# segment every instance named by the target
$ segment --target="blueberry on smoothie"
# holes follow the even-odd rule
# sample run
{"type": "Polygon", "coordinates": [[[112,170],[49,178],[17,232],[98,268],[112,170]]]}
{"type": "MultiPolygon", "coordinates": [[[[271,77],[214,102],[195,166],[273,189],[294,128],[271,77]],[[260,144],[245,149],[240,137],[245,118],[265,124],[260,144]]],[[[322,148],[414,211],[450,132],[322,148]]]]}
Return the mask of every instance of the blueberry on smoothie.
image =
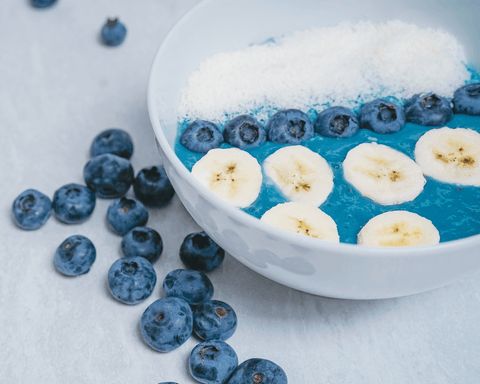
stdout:
{"type": "Polygon", "coordinates": [[[235,147],[242,149],[250,149],[259,146],[265,142],[267,134],[261,123],[253,117],[248,115],[240,115],[229,121],[224,127],[223,137],[225,142],[235,147]]]}
{"type": "Polygon", "coordinates": [[[234,333],[237,327],[237,315],[231,306],[224,302],[217,300],[207,300],[195,309],[193,315],[193,330],[198,337],[203,340],[220,340],[224,341],[230,338],[234,333]]]}
{"type": "Polygon", "coordinates": [[[118,17],[114,19],[108,19],[106,23],[101,30],[101,36],[103,43],[109,46],[117,46],[123,43],[127,32],[126,27],[122,23],[118,21],[118,17]]]}
{"type": "Polygon", "coordinates": [[[155,271],[149,261],[141,256],[119,259],[113,263],[108,272],[108,283],[110,291],[114,298],[125,304],[132,305],[138,304],[150,296],[154,289],[157,279],[155,271]]]}
{"type": "Polygon", "coordinates": [[[454,110],[455,114],[465,114],[469,115],[480,116],[480,83],[476,83],[463,86],[455,91],[453,100],[454,110]]]}
{"type": "Polygon", "coordinates": [[[141,256],[148,260],[152,264],[158,260],[163,250],[163,242],[159,233],[153,229],[148,227],[138,226],[129,231],[126,235],[123,236],[121,243],[121,247],[125,257],[141,256]]]}
{"type": "Polygon", "coordinates": [[[175,193],[172,185],[167,175],[163,166],[150,166],[142,169],[136,176],[133,186],[135,195],[141,202],[150,207],[160,208],[168,204],[172,199],[175,193]]]}
{"type": "Polygon", "coordinates": [[[268,140],[278,144],[299,144],[304,141],[308,140],[314,136],[314,128],[308,116],[300,110],[294,109],[289,109],[287,110],[282,110],[276,113],[270,118],[265,127],[268,136],[268,140]]]}
{"type": "Polygon", "coordinates": [[[360,124],[360,128],[365,128],[379,134],[387,134],[396,132],[402,129],[406,121],[406,117],[403,108],[384,99],[377,99],[366,104],[361,108],[358,119],[360,124]]]}
{"type": "Polygon", "coordinates": [[[163,282],[163,287],[166,297],[177,297],[182,299],[192,306],[196,306],[212,298],[214,291],[213,285],[208,277],[204,273],[191,270],[178,269],[168,273],[163,282]]]}
{"type": "Polygon", "coordinates": [[[126,235],[131,230],[136,227],[145,225],[148,220],[148,211],[142,203],[136,199],[125,197],[112,201],[107,210],[107,222],[110,229],[115,233],[122,236],[126,235]]]}
{"type": "Polygon", "coordinates": [[[210,150],[219,147],[224,141],[222,133],[215,124],[208,121],[200,120],[196,120],[187,126],[180,138],[180,141],[183,146],[193,152],[200,153],[206,153],[210,150]]]}
{"type": "Polygon", "coordinates": [[[157,300],[147,307],[142,316],[140,322],[140,328],[141,334],[146,343],[155,350],[161,352],[169,352],[179,347],[191,336],[192,330],[192,312],[188,303],[182,299],[175,297],[164,298],[157,300]]]}
{"type": "Polygon", "coordinates": [[[120,157],[112,154],[104,154],[92,158],[86,165],[84,169],[84,177],[86,184],[91,190],[95,192],[98,197],[108,199],[121,197],[126,193],[132,184],[134,179],[134,172],[129,160],[120,157]]]}
{"type": "Polygon", "coordinates": [[[257,358],[253,358],[245,361],[237,367],[227,382],[229,384],[288,384],[287,377],[284,371],[281,367],[269,360],[257,358]]]}
{"type": "Polygon", "coordinates": [[[51,216],[52,212],[52,202],[45,194],[33,189],[28,189],[21,193],[14,201],[12,206],[13,220],[18,227],[25,230],[35,230],[43,226],[51,216]]]}
{"type": "Polygon", "coordinates": [[[223,261],[225,256],[225,251],[206,234],[206,232],[202,231],[203,232],[193,233],[186,236],[180,248],[180,257],[184,265],[189,269],[204,272],[209,272],[219,267],[223,261]]]}
{"type": "Polygon", "coordinates": [[[405,102],[404,109],[407,121],[416,124],[424,126],[440,126],[445,124],[453,118],[453,111],[450,105],[450,100],[446,98],[440,97],[433,93],[426,94],[416,94],[405,102]]]}
{"type": "Polygon", "coordinates": [[[46,8],[51,6],[57,2],[57,0],[30,0],[32,7],[37,8],[46,8]]]}
{"type": "Polygon", "coordinates": [[[56,250],[54,258],[54,264],[58,271],[67,276],[76,276],[88,273],[96,258],[96,250],[92,242],[87,237],[80,235],[74,235],[67,238],[56,250]]]}
{"type": "Polygon", "coordinates": [[[320,113],[317,117],[315,123],[315,132],[325,137],[336,138],[347,138],[356,134],[359,129],[359,123],[354,113],[348,108],[340,106],[337,106],[328,108],[320,113]]]}
{"type": "Polygon", "coordinates": [[[133,153],[133,143],[129,134],[121,129],[113,128],[102,132],[95,137],[91,145],[90,152],[90,156],[93,157],[104,154],[109,153],[126,159],[130,159],[133,153]]]}
{"type": "Polygon", "coordinates": [[[55,213],[55,217],[60,221],[67,224],[76,224],[81,223],[88,219],[92,213],[95,207],[96,199],[95,193],[85,186],[79,184],[71,183],[60,188],[55,192],[53,200],[53,208],[55,213]]]}
{"type": "Polygon", "coordinates": [[[221,384],[225,383],[238,365],[238,358],[236,353],[232,347],[223,341],[217,340],[213,340],[200,343],[194,347],[188,359],[189,371],[194,379],[201,383],[208,384],[221,384]]]}

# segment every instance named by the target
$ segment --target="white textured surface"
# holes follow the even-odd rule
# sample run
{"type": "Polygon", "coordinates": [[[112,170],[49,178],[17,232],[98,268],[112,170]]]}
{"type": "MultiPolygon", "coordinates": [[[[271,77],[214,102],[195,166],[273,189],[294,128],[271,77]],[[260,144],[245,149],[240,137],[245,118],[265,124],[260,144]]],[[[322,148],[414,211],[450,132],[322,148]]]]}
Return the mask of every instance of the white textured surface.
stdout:
{"type": "MultiPolygon", "coordinates": [[[[198,340],[192,338],[182,347],[168,354],[157,353],[142,342],[137,323],[146,306],[161,296],[160,283],[146,303],[131,307],[120,304],[110,296],[106,283],[107,270],[120,254],[120,238],[107,230],[104,218],[109,201],[99,199],[93,217],[83,225],[67,226],[52,219],[39,231],[25,232],[14,227],[10,215],[11,203],[20,192],[31,187],[52,196],[56,189],[69,182],[81,182],[91,140],[100,131],[108,127],[122,127],[132,134],[136,150],[132,160],[135,170],[160,162],[146,110],[146,90],[149,67],[159,42],[177,18],[198,1],[192,0],[86,1],[60,0],[55,8],[35,12],[25,1],[1,0],[0,20],[0,129],[2,140],[1,163],[0,244],[0,383],[157,383],[171,380],[182,384],[195,383],[186,370],[186,358],[198,340]],[[89,274],[76,278],[65,278],[53,268],[53,252],[66,237],[78,233],[88,236],[96,244],[98,258],[89,274]],[[120,16],[129,30],[125,44],[114,50],[98,44],[97,34],[106,16],[120,16]]],[[[232,304],[240,318],[237,333],[229,340],[242,361],[251,357],[263,357],[275,361],[286,370],[290,383],[388,384],[393,383],[451,384],[478,384],[480,375],[480,327],[480,274],[431,292],[394,300],[368,301],[344,301],[316,297],[295,291],[262,278],[228,256],[221,269],[210,275],[216,289],[214,297],[232,304]]],[[[167,209],[151,211],[149,225],[161,232],[165,245],[164,253],[155,267],[160,282],[170,270],[181,267],[177,252],[184,235],[199,229],[176,198],[167,209]]]]}

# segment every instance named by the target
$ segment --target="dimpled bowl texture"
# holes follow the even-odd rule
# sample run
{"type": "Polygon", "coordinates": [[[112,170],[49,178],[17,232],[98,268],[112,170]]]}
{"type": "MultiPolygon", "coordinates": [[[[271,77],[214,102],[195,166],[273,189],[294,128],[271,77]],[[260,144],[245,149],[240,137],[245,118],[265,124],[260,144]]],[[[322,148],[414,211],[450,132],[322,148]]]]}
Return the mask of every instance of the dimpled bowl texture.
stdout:
{"type": "Polygon", "coordinates": [[[346,244],[334,244],[277,229],[220,200],[193,178],[174,153],[173,148],[177,126],[177,107],[181,92],[191,71],[196,69],[203,59],[219,52],[243,48],[266,39],[309,27],[334,26],[343,21],[357,22],[363,20],[378,22],[395,19],[416,24],[422,27],[439,27],[451,33],[465,46],[467,57],[477,65],[480,61],[480,44],[475,40],[479,32],[480,9],[475,1],[463,2],[461,7],[455,7],[455,3],[448,0],[403,1],[377,0],[354,1],[312,0],[282,1],[272,0],[204,0],[186,14],[170,31],[160,46],[153,63],[149,79],[148,100],[149,113],[166,171],[180,199],[193,218],[218,244],[239,261],[258,273],[281,284],[316,295],[349,299],[374,299],[396,297],[418,293],[439,287],[480,269],[480,235],[432,246],[399,248],[376,248],[346,244]]]}

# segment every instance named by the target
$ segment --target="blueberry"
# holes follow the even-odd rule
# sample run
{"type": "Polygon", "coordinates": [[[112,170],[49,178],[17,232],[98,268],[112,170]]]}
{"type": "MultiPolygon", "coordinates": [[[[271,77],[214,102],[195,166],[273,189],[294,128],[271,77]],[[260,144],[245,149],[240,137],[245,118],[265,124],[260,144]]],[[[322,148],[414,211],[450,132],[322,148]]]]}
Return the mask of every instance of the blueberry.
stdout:
{"type": "Polygon", "coordinates": [[[193,233],[186,236],[180,248],[180,257],[185,266],[189,269],[204,272],[209,272],[219,267],[223,261],[225,256],[225,251],[216,243],[203,231],[197,233],[193,233]]]}
{"type": "Polygon", "coordinates": [[[257,358],[253,358],[245,361],[238,366],[233,373],[227,383],[230,384],[286,384],[288,383],[286,374],[282,368],[269,360],[257,358]]]}
{"type": "Polygon", "coordinates": [[[107,210],[107,222],[110,229],[115,233],[122,236],[126,235],[129,231],[138,226],[144,226],[148,220],[148,212],[144,205],[139,201],[133,198],[122,197],[122,198],[112,201],[107,210]]]}
{"type": "Polygon", "coordinates": [[[469,115],[480,116],[480,83],[476,83],[463,86],[455,91],[453,100],[454,110],[455,114],[465,114],[469,115]]]}
{"type": "Polygon", "coordinates": [[[140,322],[140,329],[143,338],[148,345],[159,352],[169,352],[179,347],[191,336],[192,330],[192,312],[189,305],[182,299],[175,297],[166,298],[154,301],[145,311],[142,316],[140,322]]]}
{"type": "Polygon", "coordinates": [[[57,0],[31,0],[31,5],[35,8],[46,8],[51,6],[56,3],[57,0]]]}
{"type": "Polygon", "coordinates": [[[45,194],[33,189],[28,189],[20,194],[14,201],[12,207],[13,218],[16,225],[20,228],[26,230],[34,230],[39,228],[44,225],[51,216],[52,212],[52,202],[45,194]]]}
{"type": "Polygon", "coordinates": [[[237,315],[231,306],[224,302],[216,300],[208,300],[201,304],[194,310],[193,317],[193,329],[196,335],[203,340],[220,340],[224,341],[230,338],[234,333],[237,327],[237,315]]]}
{"type": "Polygon", "coordinates": [[[214,290],[213,286],[209,278],[201,272],[181,269],[177,269],[167,274],[163,283],[163,288],[167,297],[177,297],[182,299],[193,306],[201,304],[203,302],[212,298],[214,290]]]}
{"type": "Polygon", "coordinates": [[[114,298],[123,303],[131,305],[137,304],[143,301],[149,297],[153,291],[156,284],[157,279],[155,271],[149,261],[142,257],[136,257],[125,258],[114,261],[108,272],[108,282],[110,291],[114,298]]]}
{"type": "Polygon", "coordinates": [[[334,107],[328,108],[320,113],[317,117],[315,123],[315,132],[323,136],[333,138],[347,138],[356,134],[359,129],[359,123],[354,113],[350,109],[340,106],[336,106],[334,107]]]}
{"type": "Polygon", "coordinates": [[[406,117],[403,109],[399,106],[384,99],[377,99],[366,104],[361,108],[358,119],[361,128],[365,128],[379,134],[387,134],[396,132],[403,128],[406,121],[406,117]]]}
{"type": "Polygon", "coordinates": [[[96,198],[95,194],[88,188],[82,185],[71,183],[60,188],[55,192],[53,200],[53,208],[57,219],[62,222],[68,224],[75,224],[83,222],[89,218],[95,208],[96,198]]]}
{"type": "Polygon", "coordinates": [[[161,384],[179,384],[175,382],[161,382],[163,383],[158,383],[161,384]]]}
{"type": "Polygon", "coordinates": [[[168,204],[174,196],[175,192],[163,166],[153,166],[142,169],[136,176],[133,187],[135,195],[141,202],[148,206],[159,208],[168,204]]]}
{"type": "Polygon", "coordinates": [[[152,264],[158,260],[163,250],[163,242],[159,233],[152,228],[144,227],[135,227],[125,235],[122,237],[121,247],[125,257],[141,256],[148,260],[152,264]]]}
{"type": "Polygon", "coordinates": [[[229,121],[224,127],[223,137],[225,142],[235,147],[242,149],[250,149],[259,146],[265,142],[267,134],[263,126],[254,118],[248,115],[240,115],[229,121]]]}
{"type": "Polygon", "coordinates": [[[134,179],[134,172],[129,160],[120,157],[112,154],[104,154],[92,158],[86,165],[84,169],[84,178],[87,185],[91,190],[95,192],[98,197],[107,199],[112,198],[117,198],[123,196],[128,190],[132,184],[134,179]]]}
{"type": "Polygon", "coordinates": [[[129,134],[121,129],[112,128],[102,132],[95,137],[91,145],[90,152],[91,157],[109,153],[127,159],[127,160],[131,158],[133,153],[133,143],[129,134]]]}
{"type": "Polygon", "coordinates": [[[87,237],[80,235],[74,235],[67,238],[56,250],[54,260],[54,264],[58,271],[67,276],[76,276],[88,273],[96,258],[96,250],[92,242],[87,237]]]}
{"type": "Polygon", "coordinates": [[[201,383],[208,384],[221,384],[225,383],[238,365],[238,358],[236,353],[232,347],[223,341],[217,340],[212,340],[198,344],[192,351],[188,360],[190,373],[194,379],[201,383]]]}
{"type": "Polygon", "coordinates": [[[108,19],[106,23],[101,30],[101,36],[103,43],[109,46],[117,46],[122,44],[126,36],[127,31],[125,26],[116,18],[114,19],[108,19]]]}
{"type": "Polygon", "coordinates": [[[424,126],[440,126],[445,124],[453,118],[453,112],[450,104],[450,100],[436,95],[432,93],[427,94],[417,94],[407,100],[404,106],[404,109],[407,121],[424,126]]]}
{"type": "Polygon", "coordinates": [[[289,109],[287,110],[282,110],[276,113],[270,118],[265,127],[268,134],[268,139],[274,143],[283,144],[299,144],[304,141],[308,140],[314,136],[314,128],[308,116],[300,110],[294,109],[289,109]]]}
{"type": "Polygon", "coordinates": [[[187,126],[180,138],[180,141],[183,146],[193,152],[202,153],[206,153],[210,150],[218,147],[224,142],[222,134],[216,125],[210,122],[202,120],[196,120],[187,126]]]}

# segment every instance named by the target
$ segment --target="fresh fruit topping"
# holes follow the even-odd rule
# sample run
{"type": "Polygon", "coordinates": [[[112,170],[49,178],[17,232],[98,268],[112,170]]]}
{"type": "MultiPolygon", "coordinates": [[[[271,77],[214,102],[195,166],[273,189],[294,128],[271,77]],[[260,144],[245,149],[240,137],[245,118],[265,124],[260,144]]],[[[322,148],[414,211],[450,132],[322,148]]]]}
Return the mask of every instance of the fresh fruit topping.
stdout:
{"type": "Polygon", "coordinates": [[[57,2],[57,0],[30,0],[32,7],[40,9],[42,8],[46,8],[51,6],[57,2]]]}
{"type": "Polygon", "coordinates": [[[402,129],[406,121],[406,117],[403,108],[384,99],[377,99],[366,104],[361,108],[358,119],[360,124],[360,128],[365,128],[379,134],[387,134],[396,132],[402,129]]]}
{"type": "Polygon", "coordinates": [[[207,300],[196,308],[193,313],[193,331],[201,340],[220,340],[225,341],[233,335],[237,327],[237,315],[231,306],[224,302],[216,300],[207,300]]]}
{"type": "Polygon", "coordinates": [[[465,114],[469,115],[480,116],[480,82],[479,83],[466,85],[462,87],[455,91],[453,101],[454,108],[454,112],[458,114],[465,114]]]}
{"type": "Polygon", "coordinates": [[[45,194],[33,189],[28,189],[20,194],[14,201],[12,206],[13,220],[18,227],[25,230],[35,230],[43,226],[51,216],[52,212],[52,202],[45,194]]]}
{"type": "Polygon", "coordinates": [[[289,109],[287,110],[282,110],[276,113],[270,118],[265,127],[268,135],[268,140],[280,144],[299,144],[304,141],[308,140],[313,137],[314,133],[313,125],[307,115],[301,111],[296,109],[289,109]]]}
{"type": "Polygon", "coordinates": [[[219,147],[224,141],[222,133],[215,124],[208,121],[200,120],[196,120],[187,126],[180,138],[180,141],[183,146],[193,152],[200,153],[206,153],[210,150],[219,147]]]}
{"type": "Polygon", "coordinates": [[[92,242],[87,237],[80,235],[75,235],[67,238],[56,250],[54,258],[54,264],[58,271],[67,276],[76,276],[88,273],[96,258],[96,250],[92,242]]]}
{"type": "Polygon", "coordinates": [[[179,251],[180,258],[185,266],[190,269],[202,272],[211,272],[220,266],[224,259],[225,255],[225,251],[206,234],[206,232],[202,231],[203,232],[193,233],[186,236],[180,248],[180,253],[179,251]]]}
{"type": "Polygon", "coordinates": [[[338,106],[328,108],[320,113],[317,117],[315,123],[315,132],[323,136],[333,138],[347,138],[356,134],[359,129],[359,123],[354,113],[349,108],[338,106]]]}
{"type": "Polygon", "coordinates": [[[118,21],[118,17],[114,19],[108,19],[106,23],[101,30],[101,36],[103,43],[109,46],[117,46],[123,43],[127,32],[126,27],[122,23],[118,21]]]}
{"type": "Polygon", "coordinates": [[[247,115],[240,115],[231,120],[225,125],[223,134],[225,142],[235,147],[242,149],[250,149],[259,146],[265,142],[267,134],[263,126],[254,117],[247,115]]]}
{"type": "Polygon", "coordinates": [[[418,94],[407,100],[404,106],[404,109],[407,121],[424,126],[436,126],[443,125],[450,121],[453,117],[453,111],[450,105],[450,100],[446,98],[440,97],[432,93],[427,94],[418,94]]]}
{"type": "Polygon", "coordinates": [[[107,222],[110,229],[115,233],[122,236],[126,235],[130,231],[134,228],[140,226],[144,226],[148,220],[148,212],[144,205],[139,201],[133,198],[122,197],[122,198],[112,201],[107,210],[107,222]]]}
{"type": "Polygon", "coordinates": [[[198,305],[212,298],[214,291],[213,285],[208,277],[204,273],[191,270],[178,269],[168,273],[163,282],[163,287],[166,297],[177,297],[182,299],[192,306],[198,305]]]}
{"type": "Polygon", "coordinates": [[[150,166],[142,169],[137,175],[133,185],[135,195],[144,205],[151,207],[160,208],[166,206],[174,196],[175,192],[163,166],[150,166]]]}
{"type": "Polygon", "coordinates": [[[284,371],[281,367],[269,360],[257,358],[253,358],[245,361],[237,367],[227,382],[229,384],[287,384],[288,382],[287,377],[284,371]]]}
{"type": "Polygon", "coordinates": [[[108,153],[127,159],[127,160],[131,158],[134,151],[132,139],[128,133],[120,129],[112,128],[102,132],[95,137],[90,148],[90,155],[93,157],[108,153]]]}
{"type": "Polygon", "coordinates": [[[163,242],[159,233],[153,229],[148,227],[137,226],[124,235],[121,242],[121,247],[125,257],[141,256],[148,260],[152,264],[158,260],[163,250],[163,242]]]}
{"type": "Polygon", "coordinates": [[[60,221],[67,224],[76,224],[81,223],[88,219],[92,213],[95,207],[96,201],[95,193],[85,186],[79,184],[71,183],[60,188],[55,192],[53,200],[53,208],[55,213],[55,217],[60,221]]]}

